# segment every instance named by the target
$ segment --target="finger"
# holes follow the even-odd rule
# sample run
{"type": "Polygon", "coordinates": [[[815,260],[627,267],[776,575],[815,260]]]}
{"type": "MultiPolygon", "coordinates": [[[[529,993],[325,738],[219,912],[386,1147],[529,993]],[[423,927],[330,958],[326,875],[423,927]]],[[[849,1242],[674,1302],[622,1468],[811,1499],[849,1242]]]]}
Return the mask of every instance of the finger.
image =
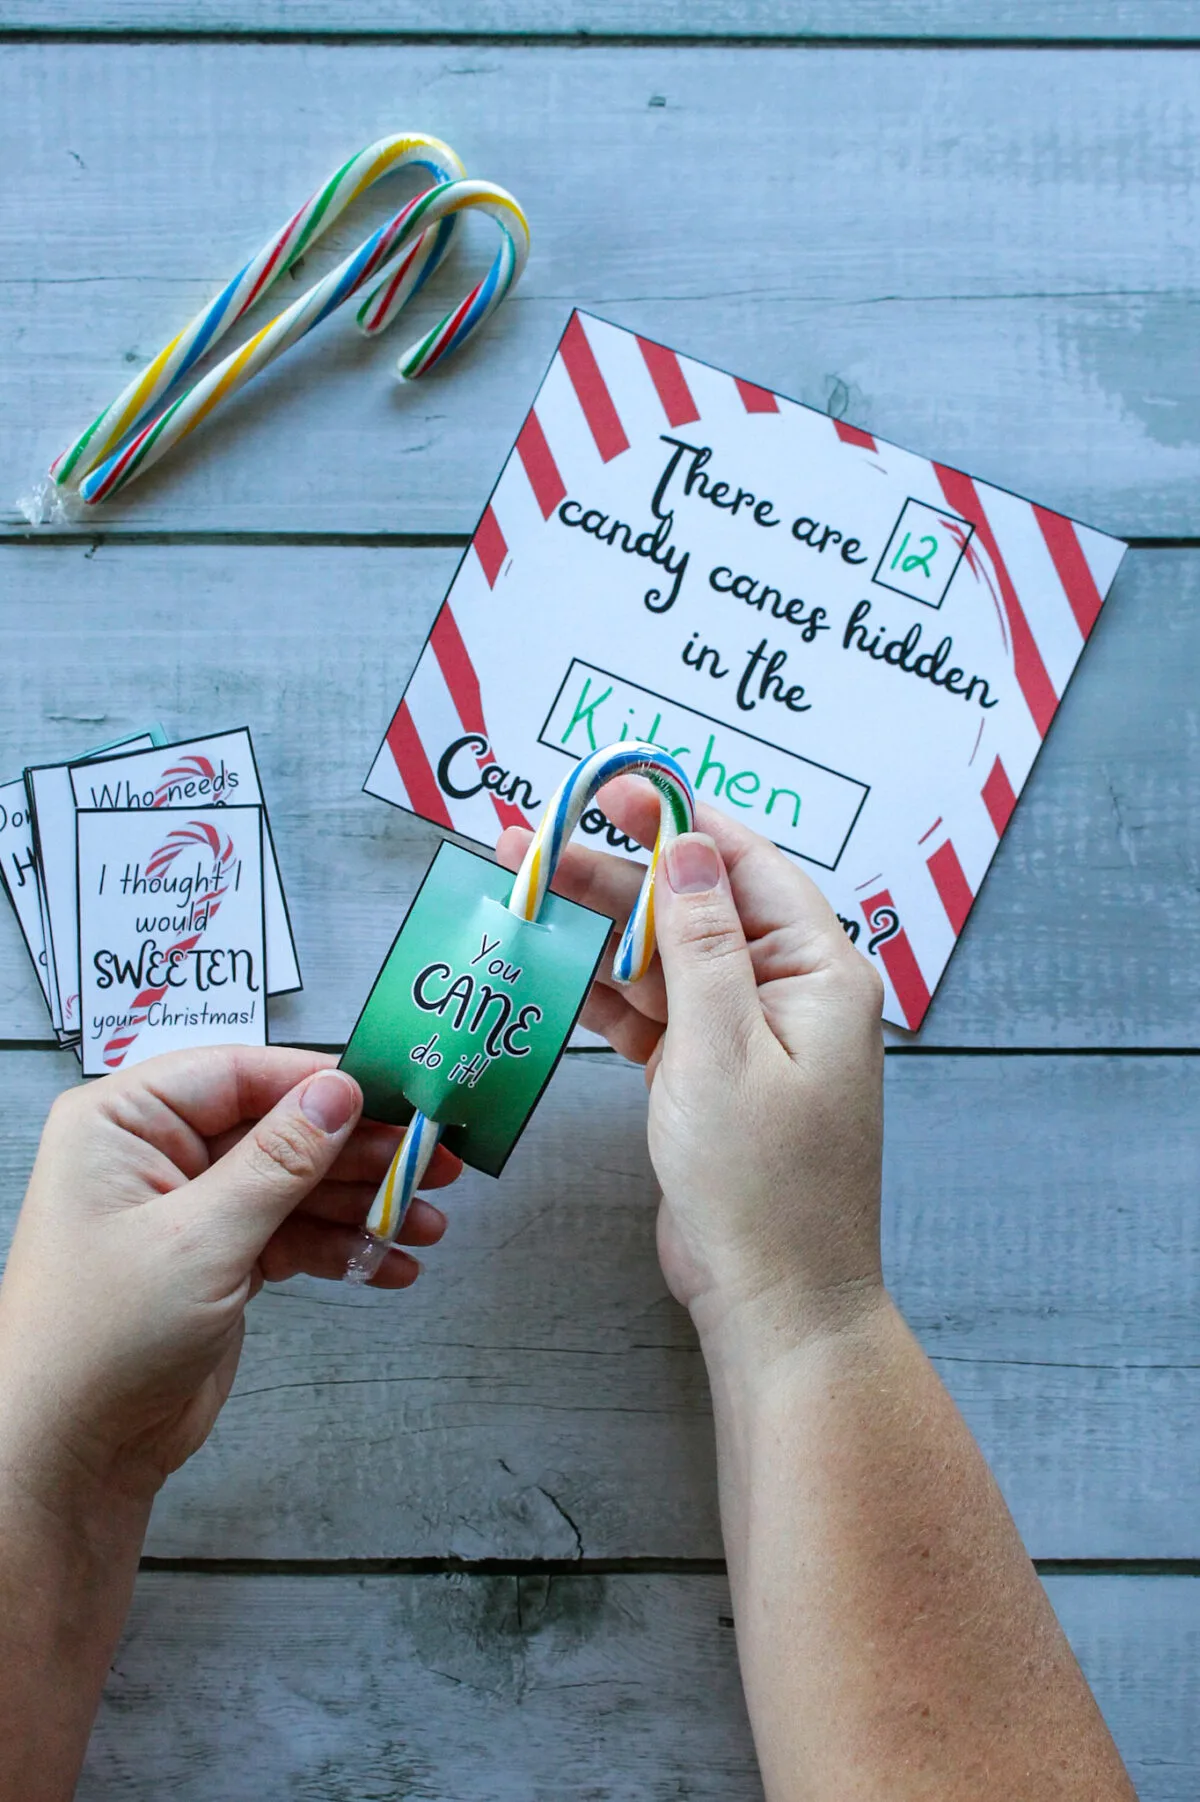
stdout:
{"type": "MultiPolygon", "coordinates": [[[[553,891],[607,916],[623,927],[635,902],[646,867],[575,843],[568,843],[560,853],[551,885],[553,891]]],[[[504,867],[515,870],[519,867],[532,834],[518,828],[507,828],[496,846],[497,858],[504,867]]]]}
{"type": "Polygon", "coordinates": [[[580,1023],[585,1027],[602,1035],[613,1049],[634,1063],[645,1064],[661,1038],[664,1029],[663,1022],[651,1019],[641,1013],[626,1000],[622,992],[602,984],[595,984],[580,1015],[580,1023]]]}
{"type": "Polygon", "coordinates": [[[116,1099],[145,1093],[173,1112],[194,1132],[206,1140],[244,1120],[260,1118],[306,1077],[337,1062],[331,1054],[279,1046],[234,1046],[200,1047],[164,1054],[128,1070],[114,1073],[95,1086],[95,1092],[116,1099]]]}
{"type": "Polygon", "coordinates": [[[804,1046],[809,1032],[813,1008],[830,1005],[829,983],[834,985],[842,1017],[856,1017],[877,1034],[883,999],[882,985],[875,969],[852,945],[837,916],[811,879],[770,843],[738,824],[702,807],[699,818],[708,827],[726,859],[732,893],[746,933],[764,1017],[778,1040],[792,1053],[804,1046]]]}
{"type": "MultiPolygon", "coordinates": [[[[365,1236],[360,1228],[313,1221],[297,1214],[283,1223],[263,1248],[257,1264],[267,1282],[280,1282],[301,1274],[335,1280],[343,1280],[351,1259],[361,1254],[365,1236]]],[[[414,1282],[421,1269],[416,1260],[402,1250],[391,1247],[374,1279],[379,1287],[405,1287],[414,1282]]]]}
{"type": "MultiPolygon", "coordinates": [[[[340,1180],[381,1182],[404,1135],[404,1128],[373,1121],[361,1121],[345,1150],[336,1161],[331,1174],[340,1180]]],[[[421,1190],[445,1188],[458,1180],[463,1170],[463,1160],[442,1144],[437,1144],[421,1182],[421,1190]]]]}
{"type": "MultiPolygon", "coordinates": [[[[632,862],[573,843],[564,848],[557,865],[551,887],[554,892],[613,919],[618,929],[624,927],[646,874],[646,865],[632,862]]],[[[637,1010],[662,1023],[666,1017],[666,994],[661,969],[656,959],[639,982],[621,991],[637,1010]]],[[[518,869],[531,835],[521,828],[508,828],[497,843],[497,858],[506,867],[518,869]]],[[[620,931],[614,931],[607,942],[596,980],[609,980],[620,931]]]]}
{"type": "Polygon", "coordinates": [[[228,1153],[173,1199],[194,1221],[198,1209],[206,1211],[229,1256],[248,1267],[255,1262],[273,1233],[327,1175],[358,1123],[363,1099],[358,1084],[345,1073],[325,1068],[291,1089],[228,1153]]]}
{"type": "Polygon", "coordinates": [[[660,868],[664,879],[656,884],[656,924],[669,1001],[673,1043],[676,1029],[683,1042],[705,1047],[723,1065],[738,1060],[764,1022],[748,946],[722,859],[710,835],[687,833],[667,846],[660,868]]]}
{"type": "MultiPolygon", "coordinates": [[[[746,937],[756,949],[755,964],[760,981],[809,972],[846,953],[848,941],[835,913],[813,881],[769,841],[727,815],[701,802],[697,809],[697,829],[712,838],[722,856],[746,937]]],[[[573,845],[560,861],[562,893],[609,913],[622,925],[627,918],[644,874],[643,867],[573,845]]],[[[616,827],[640,843],[652,843],[658,830],[659,800],[648,782],[633,776],[622,776],[602,788],[597,801],[616,827]]]]}
{"type": "Polygon", "coordinates": [[[638,844],[648,848],[655,843],[661,820],[661,802],[658,792],[646,778],[633,775],[625,775],[613,779],[597,793],[596,805],[615,827],[638,844]]]}
{"type": "Polygon", "coordinates": [[[369,1286],[391,1290],[405,1289],[413,1284],[421,1273],[422,1267],[419,1261],[397,1246],[392,1246],[375,1272],[368,1280],[369,1286]]]}
{"type": "Polygon", "coordinates": [[[209,1166],[208,1140],[241,1122],[261,1116],[302,1079],[337,1061],[329,1054],[282,1047],[217,1046],[193,1048],[156,1057],[126,1071],[115,1072],[87,1090],[88,1102],[121,1130],[143,1140],[187,1178],[196,1177],[209,1166]]]}
{"type": "MultiPolygon", "coordinates": [[[[711,837],[722,855],[747,937],[752,940],[800,917],[808,924],[814,940],[828,938],[839,950],[846,940],[835,913],[814,883],[777,847],[730,816],[702,802],[697,806],[697,829],[711,837]]],[[[657,829],[658,798],[644,781],[626,775],[608,784],[598,797],[606,814],[619,829],[642,842],[652,842],[657,829]]]]}
{"type": "Polygon", "coordinates": [[[744,930],[761,961],[759,980],[810,973],[845,954],[851,947],[836,914],[814,882],[773,843],[710,807],[698,808],[698,827],[712,837],[721,853],[744,930]]]}
{"type": "MultiPolygon", "coordinates": [[[[848,958],[853,965],[858,960],[836,914],[815,883],[775,845],[725,813],[700,802],[697,808],[697,829],[711,837],[720,851],[746,937],[751,944],[756,974],[760,983],[809,973],[848,958]]],[[[648,810],[656,804],[646,795],[646,783],[624,776],[602,790],[604,810],[619,828],[634,837],[652,830],[648,810]]]]}
{"type": "MultiPolygon", "coordinates": [[[[730,817],[702,803],[697,808],[697,827],[712,838],[721,854],[751,955],[756,980],[766,988],[834,966],[853,981],[863,976],[861,957],[854,951],[837,916],[815,884],[773,844],[730,817]]],[[[658,829],[658,798],[649,784],[635,776],[618,777],[599,792],[598,802],[613,825],[639,842],[650,843],[658,829]]],[[[590,860],[618,867],[626,911],[613,916],[624,919],[633,900],[627,891],[639,867],[573,846],[558,866],[565,871],[563,891],[575,899],[598,881],[590,860]],[[574,886],[581,858],[590,861],[576,892],[574,886]]],[[[785,988],[762,999],[786,1043],[793,1036],[788,1022],[803,993],[785,988]]],[[[630,999],[653,1017],[664,1017],[656,968],[628,993],[630,999]]]]}
{"type": "Polygon", "coordinates": [[[728,865],[731,887],[751,945],[758,980],[762,984],[810,975],[834,965],[860,961],[836,914],[809,877],[793,865],[772,846],[761,843],[746,851],[734,850],[732,863],[728,865]]]}
{"type": "Polygon", "coordinates": [[[660,1029],[665,1023],[667,1016],[667,994],[660,960],[656,951],[644,975],[632,983],[616,983],[613,974],[616,953],[621,937],[614,928],[607,941],[594,981],[594,985],[608,987],[636,1012],[655,1022],[660,1029]]]}
{"type": "Polygon", "coordinates": [[[445,1234],[448,1224],[447,1217],[439,1208],[420,1197],[415,1197],[407,1212],[397,1239],[400,1244],[428,1247],[439,1243],[445,1234]]]}
{"type": "MultiPolygon", "coordinates": [[[[343,1225],[364,1226],[379,1185],[369,1183],[351,1184],[332,1183],[318,1185],[294,1216],[343,1225]]],[[[447,1219],[441,1209],[417,1196],[406,1214],[399,1238],[406,1243],[430,1245],[439,1241],[446,1231],[447,1219]]]]}
{"type": "MultiPolygon", "coordinates": [[[[388,1169],[403,1135],[403,1128],[372,1121],[361,1120],[331,1168],[325,1181],[340,1182],[370,1182],[378,1186],[388,1169]]],[[[422,1189],[436,1189],[448,1186],[462,1174],[462,1160],[439,1143],[421,1183],[422,1189]]],[[[244,1123],[213,1140],[209,1145],[210,1161],[215,1162],[242,1140],[251,1129],[251,1123],[244,1123]]]]}
{"type": "MultiPolygon", "coordinates": [[[[815,992],[809,980],[819,975],[835,983],[842,999],[857,998],[867,1019],[879,1020],[883,992],[876,972],[854,948],[839,918],[813,881],[774,845],[738,822],[701,803],[697,810],[697,826],[714,840],[725,864],[730,887],[748,945],[762,1011],[776,1038],[791,1051],[802,1045],[809,1027],[811,1006],[827,1004],[828,994],[815,992]]],[[[610,810],[619,825],[637,830],[634,799],[623,792],[610,799],[610,810]]],[[[655,893],[661,903],[660,884],[655,893]]]]}
{"type": "Polygon", "coordinates": [[[497,859],[502,867],[515,872],[519,868],[529,844],[533,837],[532,829],[517,827],[504,828],[497,841],[496,848],[497,859]]]}

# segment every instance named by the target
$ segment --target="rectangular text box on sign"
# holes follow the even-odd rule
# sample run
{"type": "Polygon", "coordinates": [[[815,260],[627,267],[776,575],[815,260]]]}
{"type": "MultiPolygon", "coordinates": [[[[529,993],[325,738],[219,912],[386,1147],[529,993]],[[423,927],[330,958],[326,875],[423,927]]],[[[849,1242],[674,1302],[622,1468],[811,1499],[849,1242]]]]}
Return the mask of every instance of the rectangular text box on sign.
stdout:
{"type": "Polygon", "coordinates": [[[570,664],[538,738],[542,744],[578,758],[603,745],[631,738],[643,739],[671,752],[690,776],[699,799],[715,801],[744,812],[750,825],[786,850],[826,869],[835,870],[869,792],[867,784],[784,750],[575,657],[570,664]]]}

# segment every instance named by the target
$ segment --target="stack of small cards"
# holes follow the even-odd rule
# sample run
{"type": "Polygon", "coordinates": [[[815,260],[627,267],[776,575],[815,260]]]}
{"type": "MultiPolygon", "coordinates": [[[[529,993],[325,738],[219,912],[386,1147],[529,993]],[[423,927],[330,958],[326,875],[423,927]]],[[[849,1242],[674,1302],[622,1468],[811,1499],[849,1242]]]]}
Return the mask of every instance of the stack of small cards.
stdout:
{"type": "Polygon", "coordinates": [[[85,1075],[100,1075],[179,1047],[218,1043],[266,1044],[266,997],[302,986],[294,942],[249,732],[244,729],[169,744],[159,726],[63,763],[26,768],[21,778],[0,787],[0,870],[60,1042],[76,1047],[85,1075]]]}

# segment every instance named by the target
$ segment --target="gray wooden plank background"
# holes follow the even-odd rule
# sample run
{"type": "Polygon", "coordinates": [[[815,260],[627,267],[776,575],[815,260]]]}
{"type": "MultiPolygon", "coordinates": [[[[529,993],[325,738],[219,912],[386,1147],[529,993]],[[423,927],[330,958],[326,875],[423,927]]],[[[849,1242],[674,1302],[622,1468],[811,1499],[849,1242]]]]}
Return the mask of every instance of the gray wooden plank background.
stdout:
{"type": "MultiPolygon", "coordinates": [[[[281,1040],[342,1043],[433,851],[436,830],[359,791],[459,554],[455,549],[154,544],[79,545],[0,546],[0,645],[14,702],[0,714],[0,774],[15,773],[32,759],[66,757],[155,715],[177,736],[251,725],[300,947],[304,993],[272,1002],[272,1035],[281,1040]]],[[[1197,906],[1200,745],[1195,728],[1195,672],[1200,666],[1200,553],[1158,550],[1130,553],[920,1036],[924,1044],[987,1046],[1196,1046],[1200,1015],[1200,911],[1197,906]]],[[[0,912],[0,1039],[48,1038],[47,1016],[12,918],[0,912]]]]}
{"type": "MultiPolygon", "coordinates": [[[[762,1802],[738,1681],[725,1579],[666,1575],[294,1577],[170,1576],[144,1574],[91,1748],[79,1802],[213,1802],[363,1802],[363,1798],[453,1798],[455,1802],[560,1802],[566,1796],[609,1802],[762,1802]]],[[[1190,1680],[1200,1656],[1194,1578],[1050,1577],[1046,1588],[1106,1713],[1143,1802],[1193,1802],[1200,1782],[1190,1680]]]]}
{"type": "Polygon", "coordinates": [[[327,0],[0,0],[0,30],[198,32],[284,34],[317,33],[430,36],[630,35],[640,38],[760,37],[764,39],[985,40],[1158,42],[1200,39],[1200,6],[1189,0],[990,0],[813,0],[661,0],[651,8],[635,0],[485,0],[342,0],[335,12],[327,0]]]}
{"type": "MultiPolygon", "coordinates": [[[[1071,1569],[1047,1583],[1147,1802],[1191,1802],[1200,1786],[1197,1236],[1200,740],[1200,554],[1200,467],[1195,305],[1200,183],[1200,61],[1148,45],[1200,40],[1198,0],[926,0],[670,0],[649,12],[627,0],[448,0],[0,0],[0,34],[31,34],[0,59],[0,652],[0,777],[156,716],[182,734],[247,723],[255,734],[307,983],[274,1010],[276,1038],[338,1044],[435,844],[433,830],[358,792],[377,741],[566,316],[575,303],[1136,540],[913,1054],[889,1056],[885,1240],[889,1280],[991,1459],[1033,1553],[1071,1569]],[[447,270],[425,311],[376,346],[335,320],[118,504],[33,544],[19,503],[51,456],[337,162],[381,132],[416,125],[436,131],[528,205],[535,247],[526,281],[475,349],[427,383],[394,385],[393,357],[464,280],[447,270]],[[868,40],[864,47],[804,47],[804,37],[868,40]]],[[[451,1231],[413,1294],[392,1299],[296,1281],[254,1305],[243,1371],[212,1443],[163,1495],[148,1550],[188,1566],[144,1575],[80,1792],[83,1802],[278,1796],[304,1802],[759,1798],[720,1577],[708,1397],[695,1340],[657,1273],[641,1075],[609,1055],[570,1054],[502,1181],[467,1176],[450,1198],[451,1231]],[[510,1573],[354,1575],[360,1560],[512,1561],[510,1573]]],[[[46,1048],[0,1050],[10,1103],[0,1124],[0,1243],[7,1241],[44,1111],[74,1062],[46,1048]]],[[[46,1020],[8,917],[0,918],[0,1044],[45,1043],[46,1020]]],[[[382,189],[297,272],[305,281],[361,237],[393,197],[382,189]]],[[[484,230],[468,237],[464,273],[491,253],[484,230]]]]}
{"type": "MultiPolygon", "coordinates": [[[[154,1518],[149,1550],[160,1556],[204,1558],[711,1558],[719,1556],[708,1393],[690,1325],[663,1287],[653,1248],[655,1189],[646,1156],[642,1073],[606,1053],[568,1056],[502,1180],[467,1174],[446,1201],[453,1226],[413,1294],[398,1300],[300,1280],[273,1290],[253,1306],[242,1372],[209,1448],[169,1485],[154,1518]]],[[[1038,1558],[1200,1558],[1200,1400],[1194,1375],[1200,1359],[1195,1174],[1200,1146],[1200,1066],[1194,1058],[889,1058],[886,1263],[897,1298],[984,1445],[1034,1555],[1038,1558]]],[[[3,1053],[10,1122],[0,1146],[6,1232],[48,1101],[70,1071],[69,1054],[3,1053]]]]}
{"type": "MultiPolygon", "coordinates": [[[[472,169],[512,188],[532,218],[534,255],[522,286],[475,346],[437,375],[401,388],[391,370],[407,334],[367,343],[341,315],[299,346],[94,523],[127,531],[470,532],[573,302],[1120,534],[1181,536],[1200,532],[1200,361],[1196,354],[1194,246],[1200,237],[1200,60],[1188,53],[732,49],[41,43],[10,46],[0,67],[0,150],[9,177],[0,204],[7,279],[0,287],[0,523],[22,530],[17,501],[56,453],[341,160],[381,132],[419,125],[452,141],[472,169]]],[[[337,244],[348,249],[387,202],[338,225],[337,244]]],[[[491,252],[487,221],[476,221],[475,260],[491,252]]],[[[462,276],[438,275],[441,299],[458,298],[462,276]]]]}

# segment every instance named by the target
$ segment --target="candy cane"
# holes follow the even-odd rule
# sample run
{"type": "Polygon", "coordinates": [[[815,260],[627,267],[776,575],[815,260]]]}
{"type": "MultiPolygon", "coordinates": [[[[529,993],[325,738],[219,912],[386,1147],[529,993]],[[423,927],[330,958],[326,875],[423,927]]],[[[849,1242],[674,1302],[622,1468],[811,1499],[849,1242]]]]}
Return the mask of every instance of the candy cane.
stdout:
{"type": "MultiPolygon", "coordinates": [[[[695,801],[689,778],[673,757],[648,743],[630,741],[596,751],[576,765],[549,801],[516,876],[507,905],[510,911],[529,922],[537,919],[560,856],[581,817],[599,789],[621,774],[644,775],[660,793],[660,822],[649,866],[614,956],[613,979],[626,986],[643,978],[654,954],[654,886],[661,852],[674,838],[693,829],[695,801]]],[[[374,1274],[397,1236],[414,1193],[424,1175],[442,1133],[442,1125],[416,1110],[375,1198],[366,1222],[367,1244],[348,1267],[347,1280],[361,1284],[374,1274]]]]}
{"type": "MultiPolygon", "coordinates": [[[[397,368],[403,380],[415,379],[467,341],[519,280],[529,253],[529,226],[517,201],[501,187],[483,181],[443,180],[408,204],[332,271],[156,416],[146,420],[146,403],[137,411],[116,402],[109,413],[129,413],[121,430],[136,425],[134,433],[108,454],[115,432],[103,429],[108,413],[53,467],[52,474],[60,486],[74,480],[84,504],[95,505],[126,487],[197,426],[219,405],[361,289],[371,288],[357,315],[360,328],[372,337],[385,329],[423,284],[445,250],[449,233],[461,211],[479,208],[500,224],[502,241],[490,269],[457,307],[399,357],[397,368]],[[105,450],[89,448],[86,464],[75,455],[99,433],[105,450]]],[[[189,343],[187,358],[166,384],[152,384],[156,397],[194,362],[201,351],[189,343]]]]}
{"type": "MultiPolygon", "coordinates": [[[[357,154],[332,174],[279,231],[274,234],[217,295],[157,356],[55,461],[49,473],[59,487],[76,487],[95,465],[110,454],[126,433],[145,420],[152,407],[317,241],[352,203],[377,181],[405,166],[426,168],[436,184],[463,177],[466,172],[455,152],[435,137],[410,133],[387,136],[357,154]]],[[[424,275],[431,273],[448,246],[454,221],[447,221],[425,245],[424,275]]]]}
{"type": "Polygon", "coordinates": [[[365,331],[380,331],[413,294],[426,274],[420,242],[403,249],[438,223],[468,208],[480,208],[501,223],[502,243],[489,272],[456,309],[399,358],[398,369],[406,379],[420,375],[436,361],[458,347],[496,307],[521,274],[528,252],[528,227],[517,201],[502,189],[483,181],[445,182],[410,203],[327,276],[189,389],[81,482],[79,492],[85,504],[96,504],[129,484],[195,428],[224,399],[233,394],[361,288],[378,279],[388,292],[377,313],[370,315],[373,294],[359,317],[365,331]]]}
{"type": "MultiPolygon", "coordinates": [[[[210,823],[190,820],[187,827],[174,829],[146,862],[146,876],[160,876],[189,845],[207,844],[213,855],[216,877],[224,878],[234,855],[233,839],[227,835],[223,845],[221,834],[210,823]]],[[[168,985],[164,983],[143,988],[132,1000],[129,1022],[106,1042],[102,1054],[105,1065],[111,1069],[119,1068],[148,1016],[149,1007],[166,996],[168,985]]],[[[194,900],[190,909],[192,930],[164,953],[163,962],[168,969],[176,959],[185,956],[195,948],[219,906],[227,887],[219,887],[194,900]]]]}

